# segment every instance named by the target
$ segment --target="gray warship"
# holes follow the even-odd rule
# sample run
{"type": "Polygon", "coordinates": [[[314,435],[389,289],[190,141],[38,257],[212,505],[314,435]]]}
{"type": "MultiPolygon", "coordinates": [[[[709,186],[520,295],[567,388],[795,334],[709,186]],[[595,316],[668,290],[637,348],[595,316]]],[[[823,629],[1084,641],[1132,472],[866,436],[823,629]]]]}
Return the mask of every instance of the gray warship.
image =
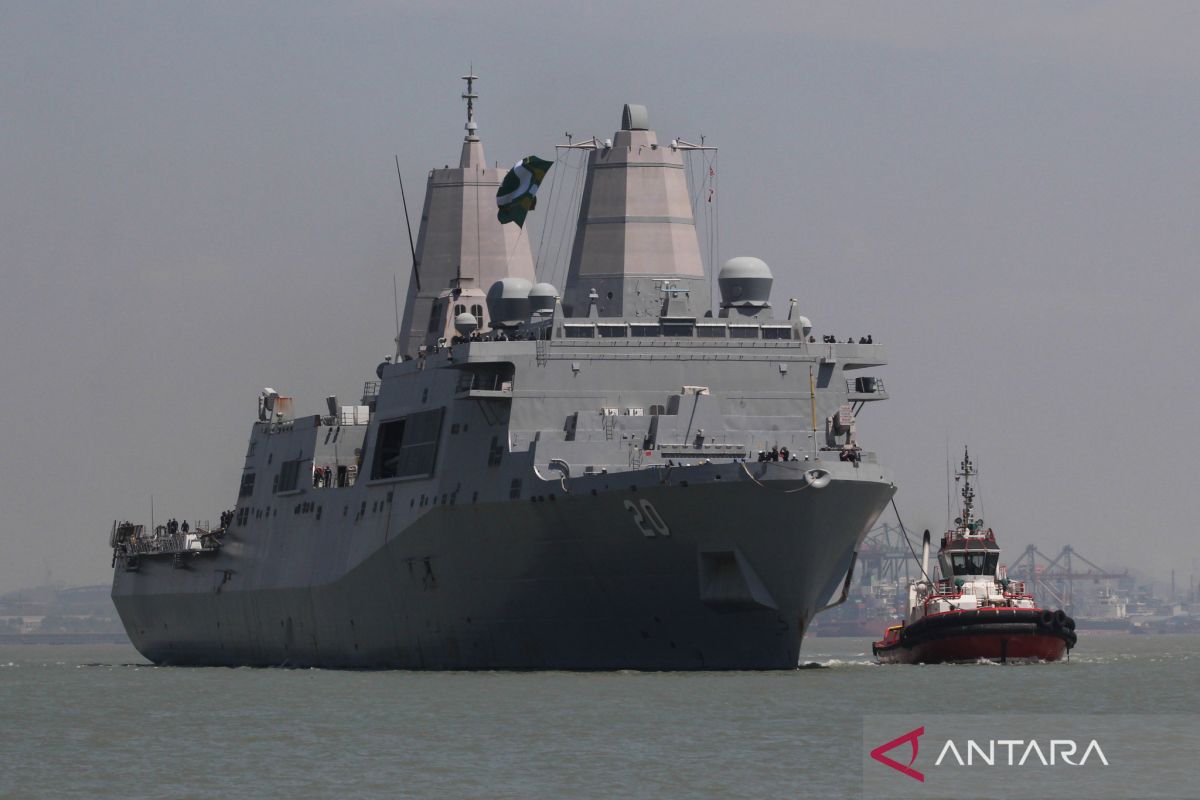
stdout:
{"type": "Polygon", "coordinates": [[[430,170],[396,355],[382,363],[352,405],[329,396],[318,414],[296,415],[292,399],[269,387],[260,394],[234,506],[217,525],[198,524],[191,531],[113,522],[113,600],[134,646],[154,664],[426,669],[709,670],[796,668],[803,635],[815,614],[849,584],[859,544],[896,490],[891,475],[858,440],[857,417],[867,403],[887,399],[882,380],[867,372],[886,363],[883,345],[816,335],[794,299],[777,316],[770,300],[772,271],[755,257],[731,258],[716,275],[721,301],[714,311],[683,163],[692,144],[658,141],[644,107],[628,104],[613,138],[566,145],[586,152],[586,170],[563,291],[537,280],[527,236],[497,220],[496,193],[505,171],[487,166],[474,112],[474,75],[467,77],[467,123],[458,166],[430,170]]]}

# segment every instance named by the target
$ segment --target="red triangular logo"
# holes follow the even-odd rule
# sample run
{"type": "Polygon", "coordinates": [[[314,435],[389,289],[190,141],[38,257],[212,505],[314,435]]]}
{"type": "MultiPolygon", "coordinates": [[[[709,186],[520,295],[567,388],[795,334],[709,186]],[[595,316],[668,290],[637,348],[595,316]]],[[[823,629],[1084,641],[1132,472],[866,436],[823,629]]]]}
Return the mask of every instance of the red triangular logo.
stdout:
{"type": "Polygon", "coordinates": [[[918,753],[918,738],[925,733],[924,725],[903,735],[872,750],[869,755],[874,759],[920,782],[924,782],[925,776],[920,772],[912,768],[918,753]],[[905,742],[911,743],[912,753],[907,765],[900,763],[883,754],[905,742]]]}

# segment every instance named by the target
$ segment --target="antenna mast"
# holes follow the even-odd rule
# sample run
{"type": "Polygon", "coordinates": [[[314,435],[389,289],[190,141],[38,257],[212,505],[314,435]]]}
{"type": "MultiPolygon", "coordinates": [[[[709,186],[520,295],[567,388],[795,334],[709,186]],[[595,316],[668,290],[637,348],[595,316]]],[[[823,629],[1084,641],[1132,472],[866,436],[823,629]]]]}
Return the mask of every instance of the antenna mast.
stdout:
{"type": "Polygon", "coordinates": [[[961,495],[963,499],[963,511],[961,524],[969,527],[975,520],[973,511],[975,498],[975,492],[970,482],[971,477],[977,474],[973,464],[969,457],[969,450],[964,448],[964,458],[960,466],[960,472],[956,473],[956,477],[964,478],[964,484],[961,490],[961,495]]]}
{"type": "Polygon", "coordinates": [[[473,73],[473,64],[468,71],[468,75],[462,76],[462,80],[467,81],[467,91],[460,96],[467,102],[467,121],[464,127],[467,132],[465,139],[467,141],[478,141],[477,124],[474,118],[474,101],[479,98],[473,89],[473,83],[480,78],[473,73]]]}

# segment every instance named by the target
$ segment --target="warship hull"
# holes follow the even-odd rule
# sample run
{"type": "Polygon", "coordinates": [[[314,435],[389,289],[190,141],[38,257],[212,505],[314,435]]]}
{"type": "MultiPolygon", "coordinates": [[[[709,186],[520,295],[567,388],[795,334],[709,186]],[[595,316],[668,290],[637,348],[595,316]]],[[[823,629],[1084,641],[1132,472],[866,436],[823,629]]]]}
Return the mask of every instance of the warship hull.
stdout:
{"type": "Polygon", "coordinates": [[[113,523],[114,602],[136,648],[157,664],[429,669],[700,670],[795,668],[808,623],[842,585],[865,535],[896,489],[893,480],[858,439],[858,414],[888,396],[881,380],[866,371],[886,365],[886,350],[869,335],[844,340],[826,332],[818,344],[811,321],[790,298],[785,318],[771,310],[771,268],[760,259],[739,255],[716,269],[714,249],[703,260],[693,218],[689,166],[712,150],[676,139],[660,144],[642,105],[627,104],[613,139],[569,143],[556,151],[565,168],[585,169],[570,257],[541,271],[566,274],[565,287],[541,282],[520,225],[551,162],[528,156],[507,172],[488,166],[473,111],[475,74],[466,79],[467,123],[458,166],[430,170],[404,314],[395,344],[353,406],[327,394],[323,413],[297,414],[293,397],[263,387],[241,472],[236,503],[215,527],[113,523]],[[713,277],[722,298],[712,307],[713,277]]]}
{"type": "Polygon", "coordinates": [[[169,559],[141,559],[136,571],[117,570],[112,595],[135,647],[155,664],[428,669],[636,669],[640,670],[789,669],[797,666],[801,638],[816,611],[839,587],[853,552],[895,490],[876,467],[841,466],[846,476],[817,491],[805,486],[793,464],[733,464],[674,468],[665,480],[658,469],[623,477],[617,490],[608,476],[544,484],[543,492],[521,502],[439,505],[404,525],[411,510],[390,504],[376,516],[348,525],[338,518],[274,526],[258,553],[232,539],[218,553],[197,555],[178,565],[169,559]],[[630,513],[644,501],[654,509],[667,532],[647,536],[630,513]]]}

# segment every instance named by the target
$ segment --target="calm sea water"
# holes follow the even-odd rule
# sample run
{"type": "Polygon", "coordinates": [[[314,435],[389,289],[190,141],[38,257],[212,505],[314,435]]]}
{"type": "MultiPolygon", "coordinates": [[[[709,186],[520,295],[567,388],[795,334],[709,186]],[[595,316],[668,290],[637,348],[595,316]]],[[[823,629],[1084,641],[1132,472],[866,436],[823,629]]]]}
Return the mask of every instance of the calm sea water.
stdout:
{"type": "MultiPolygon", "coordinates": [[[[119,646],[0,646],[0,797],[9,798],[382,798],[859,797],[863,714],[961,711],[965,705],[974,713],[1200,713],[1200,637],[1084,634],[1069,663],[1030,665],[874,666],[866,639],[808,639],[802,658],[823,666],[784,673],[435,673],[150,667],[132,648],[119,646]]],[[[1198,785],[1180,788],[1181,798],[1200,794],[1198,785]]]]}

